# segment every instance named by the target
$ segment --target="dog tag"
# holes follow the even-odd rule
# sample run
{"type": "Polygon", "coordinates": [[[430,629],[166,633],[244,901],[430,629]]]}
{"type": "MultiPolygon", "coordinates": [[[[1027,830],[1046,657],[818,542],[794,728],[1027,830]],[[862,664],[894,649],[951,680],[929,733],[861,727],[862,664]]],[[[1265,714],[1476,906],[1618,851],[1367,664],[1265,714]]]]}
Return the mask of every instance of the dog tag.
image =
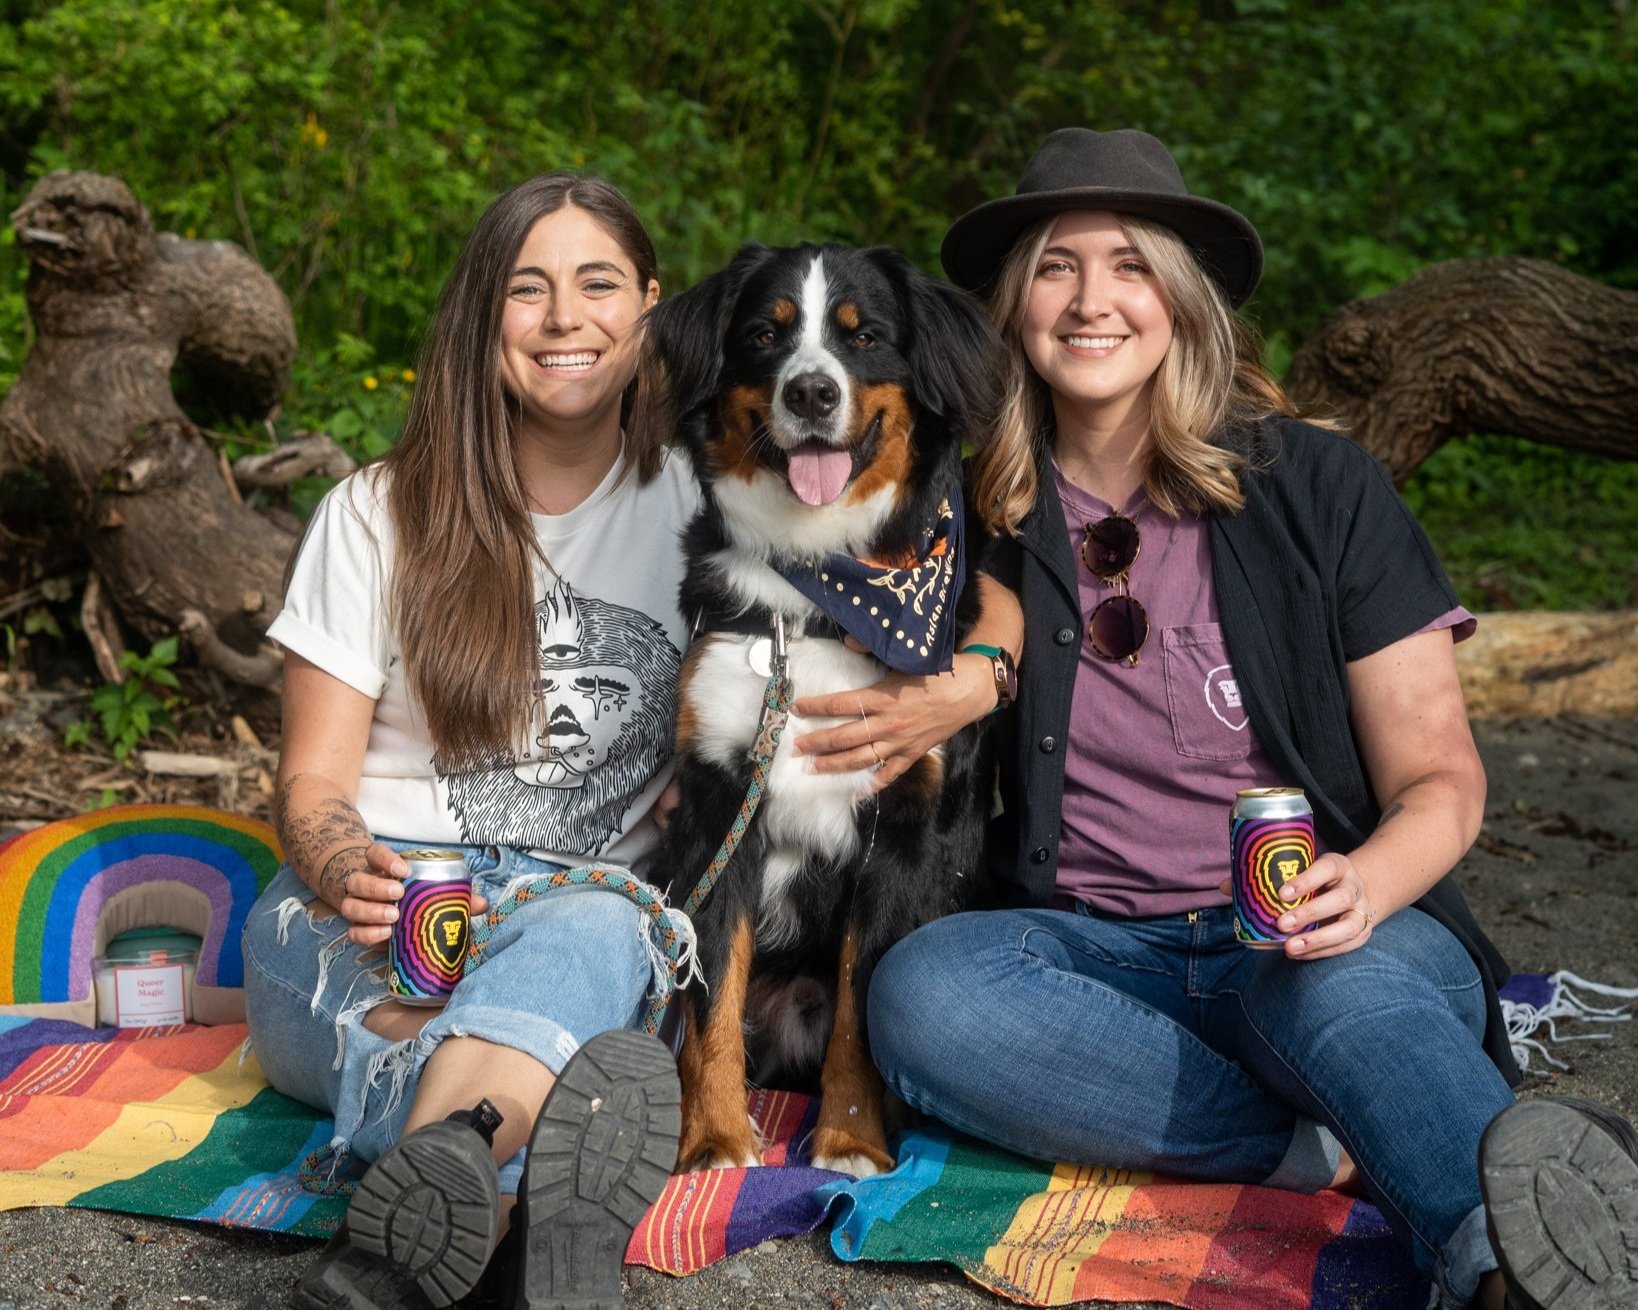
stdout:
{"type": "Polygon", "coordinates": [[[765,637],[754,640],[747,650],[747,658],[750,668],[760,676],[766,678],[772,675],[772,640],[765,637]]]}

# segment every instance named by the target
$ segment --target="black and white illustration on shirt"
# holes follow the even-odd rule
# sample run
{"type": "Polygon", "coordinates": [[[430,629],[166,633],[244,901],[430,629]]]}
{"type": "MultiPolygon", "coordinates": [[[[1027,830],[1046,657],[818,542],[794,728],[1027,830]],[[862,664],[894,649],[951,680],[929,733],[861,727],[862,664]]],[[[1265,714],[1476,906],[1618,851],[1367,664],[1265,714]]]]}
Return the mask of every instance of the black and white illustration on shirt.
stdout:
{"type": "Polygon", "coordinates": [[[1232,664],[1221,664],[1210,669],[1205,677],[1204,689],[1208,705],[1216,718],[1231,730],[1240,731],[1246,728],[1248,721],[1232,664]]]}
{"type": "Polygon", "coordinates": [[[451,807],[468,842],[494,842],[587,856],[600,853],[622,828],[622,818],[631,801],[672,753],[671,718],[681,656],[661,625],[638,610],[576,593],[562,580],[535,606],[538,664],[530,713],[529,750],[511,765],[446,777],[451,807]]]}

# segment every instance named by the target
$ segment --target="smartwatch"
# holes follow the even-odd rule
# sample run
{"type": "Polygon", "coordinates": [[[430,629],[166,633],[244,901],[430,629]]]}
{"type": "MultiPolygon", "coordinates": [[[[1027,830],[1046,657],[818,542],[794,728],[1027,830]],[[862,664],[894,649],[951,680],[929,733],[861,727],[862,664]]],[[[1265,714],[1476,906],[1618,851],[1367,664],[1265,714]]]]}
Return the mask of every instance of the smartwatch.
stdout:
{"type": "Polygon", "coordinates": [[[992,713],[1007,708],[1016,700],[1018,688],[1015,662],[1010,652],[1003,648],[973,643],[960,648],[957,653],[962,654],[970,653],[982,655],[990,659],[997,697],[997,703],[992,713]]]}

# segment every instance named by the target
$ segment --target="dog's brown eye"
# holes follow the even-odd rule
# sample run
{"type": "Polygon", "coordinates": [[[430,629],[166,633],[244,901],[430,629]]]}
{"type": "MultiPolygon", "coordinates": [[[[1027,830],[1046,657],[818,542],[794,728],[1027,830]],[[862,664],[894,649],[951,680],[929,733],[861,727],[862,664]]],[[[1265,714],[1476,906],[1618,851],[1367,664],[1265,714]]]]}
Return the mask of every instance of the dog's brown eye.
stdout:
{"type": "Polygon", "coordinates": [[[866,331],[861,331],[854,334],[850,341],[851,345],[859,349],[869,349],[874,346],[876,339],[873,334],[866,331]]]}
{"type": "Polygon", "coordinates": [[[770,329],[764,329],[753,336],[753,343],[756,347],[765,349],[771,347],[775,341],[775,333],[770,329]]]}

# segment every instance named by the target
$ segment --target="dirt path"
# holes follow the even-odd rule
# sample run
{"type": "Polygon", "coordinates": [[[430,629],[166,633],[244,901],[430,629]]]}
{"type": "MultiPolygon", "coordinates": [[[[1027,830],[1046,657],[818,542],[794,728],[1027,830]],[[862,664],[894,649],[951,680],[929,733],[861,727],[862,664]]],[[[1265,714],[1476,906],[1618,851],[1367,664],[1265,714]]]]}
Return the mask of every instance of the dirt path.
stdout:
{"type": "MultiPolygon", "coordinates": [[[[1565,968],[1590,979],[1628,987],[1638,985],[1638,721],[1564,718],[1483,723],[1476,730],[1491,782],[1482,840],[1457,873],[1475,911],[1517,969],[1541,973],[1565,968]]],[[[275,1306],[317,1248],[311,1241],[79,1210],[39,1210],[0,1214],[0,1310],[82,1305],[127,1310],[275,1306]]],[[[833,1259],[820,1238],[772,1242],[682,1281],[630,1269],[627,1303],[633,1310],[705,1310],[709,1307],[757,1307],[810,1310],[970,1310],[1002,1304],[950,1270],[931,1266],[843,1265],[833,1259]]],[[[1577,1043],[1556,1049],[1572,1068],[1527,1078],[1526,1094],[1573,1093],[1596,1098],[1638,1118],[1638,1024],[1617,1024],[1610,1043],[1577,1043]]],[[[0,798],[15,794],[17,754],[0,754],[0,798]]]]}

